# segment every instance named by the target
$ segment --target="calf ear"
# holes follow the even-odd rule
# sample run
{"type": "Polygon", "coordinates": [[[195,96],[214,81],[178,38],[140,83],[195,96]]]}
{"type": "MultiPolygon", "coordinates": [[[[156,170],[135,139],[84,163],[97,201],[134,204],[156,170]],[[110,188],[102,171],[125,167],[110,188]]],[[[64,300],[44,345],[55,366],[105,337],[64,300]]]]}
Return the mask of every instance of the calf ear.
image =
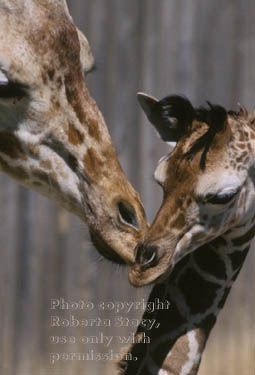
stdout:
{"type": "Polygon", "coordinates": [[[141,92],[139,92],[138,91],[137,96],[138,101],[146,115],[149,121],[152,122],[154,117],[157,105],[158,102],[160,101],[153,97],[141,92]]]}
{"type": "Polygon", "coordinates": [[[160,101],[155,98],[144,93],[139,92],[137,95],[138,101],[146,115],[148,119],[152,124],[163,141],[168,142],[177,142],[178,138],[179,138],[177,125],[178,121],[177,118],[169,116],[169,113],[164,112],[160,101]]]}
{"type": "Polygon", "coordinates": [[[176,95],[166,97],[159,101],[152,97],[142,93],[137,93],[138,100],[146,114],[149,120],[153,125],[158,132],[161,138],[166,142],[177,142],[186,132],[195,118],[196,116],[196,111],[193,107],[189,100],[183,97],[176,95]]]}

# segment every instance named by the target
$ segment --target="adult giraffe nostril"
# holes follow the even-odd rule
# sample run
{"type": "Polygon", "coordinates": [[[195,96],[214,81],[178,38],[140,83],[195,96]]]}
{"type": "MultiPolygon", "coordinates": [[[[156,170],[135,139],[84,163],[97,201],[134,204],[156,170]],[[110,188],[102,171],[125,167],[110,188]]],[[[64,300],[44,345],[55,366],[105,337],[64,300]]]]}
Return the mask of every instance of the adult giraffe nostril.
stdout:
{"type": "Polygon", "coordinates": [[[152,267],[156,265],[157,263],[157,256],[158,250],[157,252],[157,247],[153,246],[143,246],[142,244],[138,244],[135,249],[135,261],[136,263],[144,266],[148,266],[152,267]]]}

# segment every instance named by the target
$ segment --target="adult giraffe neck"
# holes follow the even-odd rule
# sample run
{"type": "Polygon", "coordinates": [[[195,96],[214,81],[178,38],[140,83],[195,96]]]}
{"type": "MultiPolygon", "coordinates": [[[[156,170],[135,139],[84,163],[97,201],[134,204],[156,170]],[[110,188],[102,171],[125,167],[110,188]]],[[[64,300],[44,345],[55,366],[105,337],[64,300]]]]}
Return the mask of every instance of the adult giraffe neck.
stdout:
{"type": "Polygon", "coordinates": [[[237,277],[247,254],[255,231],[255,226],[250,224],[249,228],[241,226],[237,232],[231,231],[225,238],[221,237],[205,245],[188,255],[177,264],[172,273],[164,282],[155,285],[149,297],[148,303],[153,303],[156,299],[165,304],[166,299],[169,303],[170,308],[156,310],[152,313],[146,311],[141,319],[155,319],[160,326],[154,325],[151,330],[146,329],[141,323],[136,332],[137,343],[133,344],[129,350],[130,355],[119,362],[120,374],[125,375],[197,375],[204,349],[210,333],[216,321],[218,314],[223,307],[233,284],[237,277]],[[144,338],[145,334],[147,338],[148,343],[139,342],[139,338],[144,338]]]}

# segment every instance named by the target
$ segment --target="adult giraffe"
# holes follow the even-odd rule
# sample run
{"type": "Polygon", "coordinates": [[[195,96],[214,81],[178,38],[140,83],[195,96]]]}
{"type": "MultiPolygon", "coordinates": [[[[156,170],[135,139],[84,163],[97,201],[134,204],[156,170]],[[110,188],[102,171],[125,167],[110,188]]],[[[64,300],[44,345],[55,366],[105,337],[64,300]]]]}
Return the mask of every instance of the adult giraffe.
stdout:
{"type": "Polygon", "coordinates": [[[187,99],[177,96],[168,97],[160,101],[141,93],[138,98],[149,119],[159,132],[163,140],[177,143],[172,153],[161,159],[155,173],[155,179],[163,187],[164,195],[163,201],[154,221],[143,239],[136,248],[136,264],[132,267],[129,277],[132,284],[139,286],[158,281],[149,298],[149,302],[153,302],[156,297],[162,302],[169,301],[170,308],[144,314],[143,319],[156,319],[160,325],[147,332],[142,323],[136,333],[137,342],[130,349],[132,361],[123,360],[120,364],[121,373],[127,375],[193,375],[197,374],[203,351],[210,333],[242,266],[255,233],[255,113],[249,113],[242,108],[237,112],[227,112],[222,106],[214,106],[209,103],[208,108],[195,109],[187,99]],[[143,343],[144,332],[147,337],[147,344],[143,343]]]}
{"type": "Polygon", "coordinates": [[[85,84],[83,71],[88,71],[92,68],[93,60],[87,40],[81,32],[75,27],[69,14],[65,0],[0,0],[0,170],[28,188],[35,190],[53,200],[85,221],[89,226],[92,238],[98,250],[105,256],[114,261],[131,263],[133,259],[133,248],[147,226],[142,205],[138,196],[128,181],[120,165],[104,120],[95,103],[91,97],[85,84]]]}

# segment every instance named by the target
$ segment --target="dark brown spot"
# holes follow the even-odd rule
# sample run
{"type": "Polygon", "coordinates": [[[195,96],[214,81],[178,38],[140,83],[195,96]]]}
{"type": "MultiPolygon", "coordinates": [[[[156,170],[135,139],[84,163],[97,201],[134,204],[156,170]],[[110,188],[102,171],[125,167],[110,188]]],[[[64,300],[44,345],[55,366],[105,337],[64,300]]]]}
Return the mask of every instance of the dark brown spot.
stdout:
{"type": "Polygon", "coordinates": [[[79,145],[83,143],[84,139],[84,135],[80,133],[80,131],[74,127],[74,125],[69,123],[68,134],[68,141],[74,145],[79,145]]]}

